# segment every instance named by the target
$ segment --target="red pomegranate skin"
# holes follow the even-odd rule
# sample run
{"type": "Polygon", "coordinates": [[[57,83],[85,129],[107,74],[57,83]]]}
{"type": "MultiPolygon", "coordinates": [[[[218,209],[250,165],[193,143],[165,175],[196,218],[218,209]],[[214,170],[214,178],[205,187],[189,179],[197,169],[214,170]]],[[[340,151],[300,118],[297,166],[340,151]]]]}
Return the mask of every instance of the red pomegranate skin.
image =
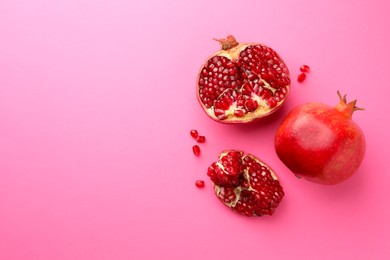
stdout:
{"type": "Polygon", "coordinates": [[[275,139],[275,147],[277,155],[286,166],[298,177],[302,177],[313,182],[323,184],[337,184],[343,182],[354,174],[361,164],[365,154],[365,147],[366,147],[364,135],[361,129],[351,118],[353,112],[360,109],[355,106],[356,100],[347,104],[345,96],[343,98],[339,93],[340,99],[340,103],[335,107],[331,107],[325,104],[319,103],[310,103],[299,106],[293,109],[286,117],[281,124],[277,131],[275,139]]]}

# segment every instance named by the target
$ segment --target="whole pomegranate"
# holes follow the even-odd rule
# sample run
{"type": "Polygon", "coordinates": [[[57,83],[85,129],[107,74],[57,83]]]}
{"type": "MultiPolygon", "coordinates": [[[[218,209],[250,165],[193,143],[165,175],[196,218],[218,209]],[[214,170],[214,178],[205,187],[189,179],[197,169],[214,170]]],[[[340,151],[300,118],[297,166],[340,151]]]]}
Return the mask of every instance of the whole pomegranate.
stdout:
{"type": "Polygon", "coordinates": [[[222,49],[214,54],[205,61],[200,70],[197,80],[197,97],[203,109],[209,117],[217,121],[225,123],[246,123],[273,113],[276,109],[280,107],[288,95],[290,87],[290,78],[288,68],[280,56],[271,48],[259,43],[238,43],[233,36],[229,36],[225,39],[216,40],[221,43],[222,49]]]}
{"type": "Polygon", "coordinates": [[[216,195],[220,201],[237,213],[247,216],[253,216],[272,215],[282,199],[284,195],[283,189],[280,184],[276,175],[266,164],[251,154],[244,154],[244,152],[237,150],[228,150],[221,153],[218,161],[209,166],[207,173],[214,185],[216,195]]]}
{"type": "Polygon", "coordinates": [[[275,139],[275,147],[277,155],[286,166],[299,177],[302,177],[310,181],[323,184],[336,184],[344,181],[354,174],[360,165],[365,155],[365,140],[363,132],[359,127],[351,118],[354,111],[362,109],[355,106],[357,100],[347,103],[346,99],[346,95],[342,96],[339,91],[338,93],[340,101],[334,108],[321,103],[310,103],[296,107],[285,118],[277,131],[275,139]]]}

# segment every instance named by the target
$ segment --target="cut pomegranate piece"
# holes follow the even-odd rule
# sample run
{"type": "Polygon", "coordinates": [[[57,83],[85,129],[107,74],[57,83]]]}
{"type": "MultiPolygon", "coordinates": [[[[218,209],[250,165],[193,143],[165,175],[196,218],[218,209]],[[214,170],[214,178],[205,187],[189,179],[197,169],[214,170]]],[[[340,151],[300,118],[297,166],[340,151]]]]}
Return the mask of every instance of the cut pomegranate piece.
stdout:
{"type": "Polygon", "coordinates": [[[208,169],[207,173],[214,185],[216,195],[220,201],[237,213],[247,216],[253,216],[272,215],[282,199],[284,195],[283,189],[278,180],[276,175],[269,166],[251,154],[244,154],[244,152],[236,150],[231,150],[220,153],[218,161],[213,163],[208,169]]]}
{"type": "Polygon", "coordinates": [[[216,40],[222,44],[222,49],[211,56],[202,66],[199,73],[197,81],[197,97],[202,107],[209,117],[217,121],[227,123],[246,123],[271,114],[279,108],[285,100],[290,90],[290,78],[288,68],[280,56],[271,48],[263,44],[257,43],[238,43],[233,36],[228,36],[227,39],[216,40]]]}

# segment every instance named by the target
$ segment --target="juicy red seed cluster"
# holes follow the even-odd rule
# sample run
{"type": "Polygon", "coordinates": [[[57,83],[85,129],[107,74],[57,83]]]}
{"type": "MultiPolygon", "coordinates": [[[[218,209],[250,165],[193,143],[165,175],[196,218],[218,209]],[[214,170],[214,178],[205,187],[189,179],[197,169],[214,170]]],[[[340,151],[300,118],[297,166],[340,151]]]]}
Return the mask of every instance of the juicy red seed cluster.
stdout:
{"type": "Polygon", "coordinates": [[[219,164],[215,162],[208,169],[207,174],[214,183],[222,187],[236,187],[239,185],[243,175],[244,167],[242,160],[242,153],[238,151],[229,151],[226,155],[222,156],[219,161],[219,164]]]}
{"type": "Polygon", "coordinates": [[[217,163],[213,163],[208,169],[207,174],[210,178],[212,182],[216,185],[223,187],[236,187],[240,185],[240,174],[232,174],[234,175],[229,174],[220,167],[217,163]]]}
{"type": "Polygon", "coordinates": [[[223,156],[220,160],[222,167],[223,167],[227,174],[232,175],[236,175],[236,176],[242,173],[244,169],[244,166],[242,160],[242,153],[237,151],[229,151],[226,156],[223,156]]]}
{"type": "Polygon", "coordinates": [[[232,151],[220,158],[219,162],[211,165],[208,170],[208,175],[216,186],[216,195],[221,201],[238,213],[248,216],[253,216],[272,215],[284,195],[284,192],[278,180],[274,179],[269,168],[259,162],[250,155],[243,156],[242,152],[232,151]]]}
{"type": "Polygon", "coordinates": [[[202,102],[207,108],[211,108],[214,104],[214,102],[219,96],[223,92],[229,88],[235,88],[241,86],[240,77],[238,73],[239,69],[236,64],[229,60],[228,58],[220,56],[215,56],[204,64],[199,80],[199,96],[202,102]]]}
{"type": "Polygon", "coordinates": [[[284,192],[278,181],[273,178],[271,173],[269,169],[265,166],[260,164],[255,160],[248,156],[244,159],[248,172],[250,186],[258,192],[254,195],[259,196],[258,201],[261,201],[261,208],[271,209],[275,209],[284,195],[284,192]]]}
{"type": "Polygon", "coordinates": [[[260,78],[268,82],[271,87],[277,89],[284,87],[290,83],[289,73],[287,67],[276,52],[272,49],[266,46],[260,45],[254,45],[248,47],[240,53],[240,60],[242,63],[242,67],[246,68],[245,69],[246,75],[250,78],[253,74],[260,75],[260,78]]]}
{"type": "Polygon", "coordinates": [[[236,195],[235,190],[234,188],[226,187],[220,187],[219,192],[217,195],[218,197],[223,203],[228,204],[229,204],[235,201],[237,196],[236,195]]]}
{"type": "Polygon", "coordinates": [[[272,215],[275,209],[275,207],[270,206],[267,202],[258,192],[247,190],[243,190],[240,195],[241,198],[232,209],[235,211],[240,213],[246,216],[253,216],[272,215]]]}

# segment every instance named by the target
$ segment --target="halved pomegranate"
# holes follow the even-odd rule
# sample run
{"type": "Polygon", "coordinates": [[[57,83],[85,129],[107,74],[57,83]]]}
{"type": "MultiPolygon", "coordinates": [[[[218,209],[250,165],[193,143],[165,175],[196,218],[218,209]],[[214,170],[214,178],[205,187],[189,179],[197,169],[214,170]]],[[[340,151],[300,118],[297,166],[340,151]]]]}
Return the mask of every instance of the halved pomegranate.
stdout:
{"type": "Polygon", "coordinates": [[[288,69],[281,57],[271,48],[263,44],[257,43],[238,43],[233,36],[229,36],[225,39],[215,39],[221,43],[222,49],[218,51],[208,58],[201,68],[197,80],[197,97],[203,109],[209,117],[217,121],[225,123],[246,123],[266,116],[277,110],[285,100],[290,90],[290,77],[288,69]]]}
{"type": "Polygon", "coordinates": [[[216,195],[220,201],[237,213],[247,216],[253,216],[272,215],[282,199],[284,195],[283,189],[278,180],[276,175],[269,166],[256,157],[238,150],[229,150],[221,153],[218,161],[209,166],[207,173],[214,185],[216,195]]]}

